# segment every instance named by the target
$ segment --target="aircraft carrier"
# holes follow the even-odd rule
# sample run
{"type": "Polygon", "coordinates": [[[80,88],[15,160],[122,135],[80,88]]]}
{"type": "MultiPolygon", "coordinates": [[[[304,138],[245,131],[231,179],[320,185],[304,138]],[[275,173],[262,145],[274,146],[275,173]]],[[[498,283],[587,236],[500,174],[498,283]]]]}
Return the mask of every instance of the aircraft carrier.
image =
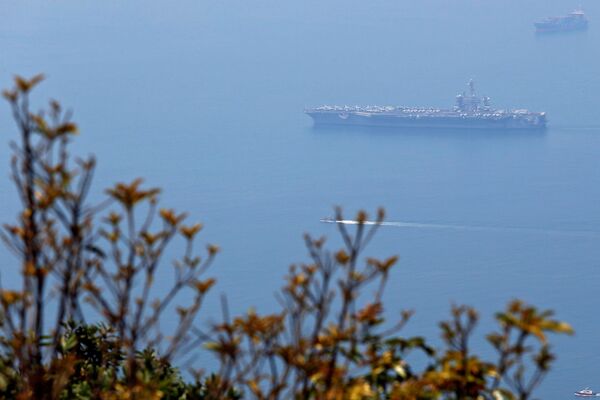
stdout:
{"type": "Polygon", "coordinates": [[[473,80],[468,83],[469,90],[456,96],[456,105],[451,109],[387,106],[323,106],[305,109],[305,113],[311,117],[317,126],[324,125],[371,126],[381,127],[402,128],[478,129],[517,130],[543,130],[546,126],[546,114],[542,112],[533,112],[523,109],[508,110],[494,109],[490,104],[490,98],[485,96],[481,97],[477,96],[473,80]]]}

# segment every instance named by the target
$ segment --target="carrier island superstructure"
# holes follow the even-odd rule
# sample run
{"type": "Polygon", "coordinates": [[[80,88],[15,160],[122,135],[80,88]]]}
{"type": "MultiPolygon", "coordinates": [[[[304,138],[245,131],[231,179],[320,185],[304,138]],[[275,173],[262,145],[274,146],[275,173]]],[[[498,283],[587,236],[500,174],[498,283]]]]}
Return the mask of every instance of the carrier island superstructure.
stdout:
{"type": "Polygon", "coordinates": [[[390,106],[323,106],[305,109],[305,113],[312,117],[316,125],[333,125],[366,126],[401,128],[480,129],[521,130],[543,130],[546,126],[546,114],[542,112],[531,112],[524,109],[504,110],[492,108],[489,97],[479,97],[476,93],[474,83],[471,79],[468,85],[468,90],[456,96],[456,105],[451,109],[390,106]]]}

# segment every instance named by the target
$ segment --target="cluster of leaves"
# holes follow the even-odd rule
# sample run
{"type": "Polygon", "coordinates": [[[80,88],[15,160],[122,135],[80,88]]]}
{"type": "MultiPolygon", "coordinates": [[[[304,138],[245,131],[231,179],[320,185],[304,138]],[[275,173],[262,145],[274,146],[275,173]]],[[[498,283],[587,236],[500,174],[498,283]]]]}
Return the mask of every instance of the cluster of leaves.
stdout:
{"type": "MultiPolygon", "coordinates": [[[[505,311],[496,314],[499,330],[488,335],[487,340],[497,352],[498,359],[486,362],[471,351],[470,341],[479,319],[476,310],[467,306],[452,306],[450,320],[440,323],[444,347],[438,350],[429,345],[423,337],[404,337],[399,333],[412,315],[412,311],[401,311],[397,319],[390,324],[385,321],[382,297],[390,271],[397,260],[396,256],[381,260],[369,258],[361,264],[358,257],[383,221],[384,213],[380,210],[375,221],[368,221],[366,213],[360,212],[356,217],[356,230],[352,233],[342,224],[337,225],[346,248],[333,253],[325,250],[324,239],[305,238],[312,263],[291,267],[284,287],[279,297],[282,312],[262,317],[253,312],[215,326],[212,333],[201,333],[208,341],[208,347],[217,354],[222,368],[218,371],[224,386],[214,389],[243,388],[255,398],[262,399],[312,398],[319,399],[529,399],[547,373],[554,358],[547,341],[548,333],[571,334],[572,330],[568,324],[554,320],[552,311],[541,311],[518,300],[510,302],[505,311]],[[416,351],[428,361],[419,371],[410,365],[411,354],[416,351]],[[363,296],[369,289],[375,289],[372,297],[363,296]]],[[[224,391],[213,393],[214,398],[225,398],[224,391]]],[[[339,208],[335,220],[344,219],[339,208]]]]}
{"type": "MultiPolygon", "coordinates": [[[[20,140],[11,144],[14,154],[11,163],[12,175],[22,206],[17,223],[4,225],[2,239],[22,263],[21,270],[22,286],[15,290],[0,287],[0,344],[2,351],[19,377],[18,391],[39,399],[55,397],[65,385],[65,379],[53,378],[70,369],[71,357],[64,357],[62,343],[69,320],[85,327],[86,320],[102,321],[113,329],[117,347],[122,355],[122,368],[128,388],[135,387],[139,379],[137,370],[140,366],[139,351],[146,348],[154,348],[165,362],[197,345],[195,336],[189,333],[207,292],[216,281],[211,278],[203,278],[218,252],[218,247],[208,244],[205,257],[200,257],[195,250],[195,239],[202,226],[198,224],[186,225],[185,214],[157,207],[159,189],[142,189],[140,179],[128,184],[120,183],[107,190],[107,199],[99,204],[90,206],[88,198],[95,167],[94,158],[72,160],[68,151],[72,138],[79,130],[57,101],[51,101],[48,111],[31,112],[29,97],[31,91],[42,79],[41,75],[28,80],[17,76],[14,89],[3,92],[9,102],[20,133],[20,140]],[[155,288],[157,268],[162,262],[167,246],[176,239],[183,240],[185,249],[181,256],[173,261],[173,285],[166,294],[158,297],[155,288]],[[161,316],[167,312],[178,313],[179,320],[167,333],[160,328],[161,316]],[[185,307],[174,304],[183,297],[189,300],[185,307]]],[[[114,374],[111,378],[115,386],[120,377],[114,374]]]]}
{"type": "MultiPolygon", "coordinates": [[[[338,223],[343,249],[329,252],[324,239],[305,236],[310,262],[291,266],[278,299],[280,310],[264,316],[253,311],[232,317],[223,299],[223,321],[205,327],[196,322],[204,299],[216,280],[204,277],[219,249],[209,244],[202,259],[194,246],[201,224],[185,225],[186,215],[158,207],[159,189],[143,189],[140,180],[119,184],[107,190],[107,199],[98,205],[89,205],[87,200],[95,167],[94,158],[72,161],[67,148],[78,128],[55,100],[47,112],[30,112],[29,91],[42,80],[41,75],[30,79],[16,78],[15,89],[5,91],[20,133],[20,141],[13,143],[12,175],[23,209],[14,225],[5,225],[1,236],[22,263],[20,289],[0,288],[0,395],[5,398],[68,399],[236,399],[240,398],[279,399],[530,399],[555,360],[546,337],[551,333],[572,333],[570,325],[554,319],[552,314],[516,300],[495,317],[500,328],[486,337],[497,353],[497,360],[484,360],[473,352],[470,342],[479,317],[475,310],[466,306],[453,306],[450,320],[440,323],[444,346],[436,350],[422,337],[405,337],[400,334],[413,312],[402,310],[396,320],[384,321],[383,294],[397,256],[384,259],[364,258],[364,250],[385,218],[381,209],[372,222],[364,212],[357,213],[355,230],[338,223]],[[216,371],[206,377],[198,372],[186,382],[173,360],[202,348],[210,350],[218,360],[216,371]],[[176,238],[184,242],[183,254],[174,260],[172,287],[161,296],[156,296],[154,283],[169,246],[176,238]],[[166,333],[159,323],[169,311],[179,316],[166,333]],[[409,361],[415,351],[426,361],[418,369],[409,361]],[[174,304],[185,297],[186,305],[174,304]]],[[[338,208],[335,220],[344,219],[338,208]]]]}

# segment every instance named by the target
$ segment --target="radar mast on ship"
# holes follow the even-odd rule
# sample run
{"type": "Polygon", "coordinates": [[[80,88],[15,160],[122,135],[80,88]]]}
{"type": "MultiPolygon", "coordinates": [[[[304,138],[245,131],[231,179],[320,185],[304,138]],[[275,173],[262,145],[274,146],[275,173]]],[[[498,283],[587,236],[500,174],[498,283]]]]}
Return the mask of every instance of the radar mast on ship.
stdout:
{"type": "MultiPolygon", "coordinates": [[[[459,111],[469,113],[473,113],[477,112],[480,108],[481,98],[477,96],[473,79],[468,82],[469,93],[468,95],[464,92],[456,97],[456,104],[455,108],[459,111]]],[[[487,107],[489,104],[489,98],[484,98],[484,105],[487,107]]]]}

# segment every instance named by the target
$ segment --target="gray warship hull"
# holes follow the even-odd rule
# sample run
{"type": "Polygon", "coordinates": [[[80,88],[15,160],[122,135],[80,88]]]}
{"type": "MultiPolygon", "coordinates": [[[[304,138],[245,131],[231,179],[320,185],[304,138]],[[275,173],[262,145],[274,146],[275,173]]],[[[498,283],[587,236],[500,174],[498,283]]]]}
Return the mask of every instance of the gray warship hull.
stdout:
{"type": "Polygon", "coordinates": [[[476,95],[473,81],[469,81],[469,93],[465,92],[456,96],[456,105],[451,109],[426,108],[383,106],[323,106],[305,109],[305,113],[311,117],[316,125],[362,126],[395,128],[458,129],[464,130],[469,129],[483,130],[487,129],[502,130],[542,130],[546,128],[546,114],[542,112],[531,112],[525,109],[507,110],[492,109],[489,96],[480,97],[476,95]]]}
{"type": "Polygon", "coordinates": [[[566,16],[554,17],[550,17],[534,23],[537,33],[549,33],[562,32],[586,30],[588,27],[588,21],[582,10],[575,10],[566,16]]]}
{"type": "Polygon", "coordinates": [[[447,113],[443,115],[433,112],[420,114],[410,113],[394,113],[350,111],[338,110],[339,111],[305,110],[306,114],[312,118],[316,126],[330,125],[349,126],[366,126],[396,128],[453,129],[473,129],[477,130],[486,129],[503,130],[507,129],[522,130],[542,130],[546,128],[546,120],[544,113],[510,114],[499,114],[491,116],[483,115],[474,115],[455,113],[447,113]]]}

